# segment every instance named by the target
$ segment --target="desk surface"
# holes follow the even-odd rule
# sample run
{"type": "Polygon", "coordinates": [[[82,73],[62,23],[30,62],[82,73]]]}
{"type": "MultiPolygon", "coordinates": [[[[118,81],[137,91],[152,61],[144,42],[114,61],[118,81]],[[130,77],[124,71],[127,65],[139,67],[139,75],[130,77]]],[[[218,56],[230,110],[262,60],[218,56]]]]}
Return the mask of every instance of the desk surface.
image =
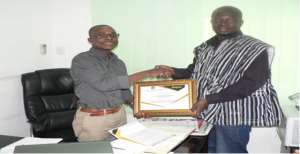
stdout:
{"type": "Polygon", "coordinates": [[[79,142],[69,143],[49,144],[32,145],[28,145],[16,146],[16,147],[14,151],[16,153],[111,153],[113,152],[112,149],[111,145],[109,141],[98,141],[96,142],[79,142]]]}
{"type": "MultiPolygon", "coordinates": [[[[39,145],[21,146],[17,147],[15,152],[22,152],[31,153],[36,152],[41,153],[45,152],[50,153],[48,152],[54,153],[58,152],[60,153],[64,152],[73,153],[83,152],[81,153],[100,152],[107,152],[111,150],[109,149],[105,149],[105,147],[110,147],[106,141],[106,143],[100,142],[86,142],[84,143],[65,143],[55,144],[39,145]]],[[[172,150],[172,151],[180,153],[194,153],[207,152],[207,137],[205,136],[198,137],[192,136],[190,136],[172,150]]],[[[0,149],[5,146],[22,139],[22,137],[9,136],[5,135],[0,135],[0,149]]]]}
{"type": "Polygon", "coordinates": [[[23,138],[21,137],[10,136],[4,135],[0,135],[0,149],[5,146],[17,141],[23,138]]]}
{"type": "MultiPolygon", "coordinates": [[[[161,130],[165,130],[173,132],[177,134],[177,137],[172,138],[159,145],[147,150],[148,151],[156,152],[161,153],[166,153],[170,151],[179,152],[183,152],[187,153],[192,152],[203,152],[203,148],[205,151],[207,144],[207,136],[197,137],[188,137],[191,131],[177,127],[172,127],[157,125],[152,125],[148,127],[156,128],[160,128],[161,130]]],[[[111,146],[108,141],[107,143],[99,142],[84,142],[80,143],[62,143],[58,144],[36,145],[31,145],[21,146],[17,147],[15,152],[35,153],[36,152],[41,153],[45,152],[50,153],[48,152],[54,153],[58,152],[60,153],[64,152],[73,153],[78,153],[103,152],[110,152],[111,146]],[[105,148],[108,147],[109,149],[105,148]]],[[[12,136],[0,135],[0,148],[1,148],[9,144],[17,141],[23,138],[21,137],[16,137],[12,136]]]]}

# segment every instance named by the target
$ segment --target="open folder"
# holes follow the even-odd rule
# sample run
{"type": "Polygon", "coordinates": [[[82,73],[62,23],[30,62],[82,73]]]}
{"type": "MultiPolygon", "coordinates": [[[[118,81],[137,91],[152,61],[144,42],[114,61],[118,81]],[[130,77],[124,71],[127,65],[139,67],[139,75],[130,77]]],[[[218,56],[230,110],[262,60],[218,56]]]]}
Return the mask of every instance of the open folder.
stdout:
{"type": "Polygon", "coordinates": [[[117,128],[110,130],[109,132],[116,137],[116,138],[121,139],[138,144],[140,144],[146,146],[154,146],[170,138],[175,136],[176,135],[165,131],[162,131],[158,129],[148,128],[143,125],[137,121],[134,121],[127,124],[117,128]]]}

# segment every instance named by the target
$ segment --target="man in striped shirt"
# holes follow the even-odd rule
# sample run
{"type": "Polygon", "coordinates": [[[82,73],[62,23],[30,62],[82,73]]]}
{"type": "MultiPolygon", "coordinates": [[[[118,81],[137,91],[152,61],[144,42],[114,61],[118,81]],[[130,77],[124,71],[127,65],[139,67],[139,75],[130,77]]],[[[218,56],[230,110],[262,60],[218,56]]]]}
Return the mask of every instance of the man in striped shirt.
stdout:
{"type": "Polygon", "coordinates": [[[269,127],[278,126],[282,118],[282,112],[278,101],[276,92],[271,83],[271,73],[270,68],[273,56],[273,48],[269,45],[257,39],[243,34],[240,29],[243,23],[241,11],[237,8],[230,6],[223,6],[215,10],[212,14],[211,19],[212,27],[216,35],[194,49],[195,57],[192,64],[183,69],[160,65],[156,67],[161,68],[166,68],[174,71],[173,79],[190,78],[198,80],[198,102],[194,104],[193,110],[197,112],[198,118],[202,119],[214,125],[208,137],[208,152],[227,153],[247,153],[247,148],[251,127],[269,127]]]}

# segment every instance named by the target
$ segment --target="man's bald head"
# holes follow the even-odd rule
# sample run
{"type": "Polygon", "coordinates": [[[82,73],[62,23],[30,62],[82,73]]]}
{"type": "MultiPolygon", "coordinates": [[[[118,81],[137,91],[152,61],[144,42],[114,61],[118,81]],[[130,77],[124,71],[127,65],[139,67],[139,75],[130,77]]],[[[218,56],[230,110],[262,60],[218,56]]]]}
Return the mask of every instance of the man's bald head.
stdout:
{"type": "Polygon", "coordinates": [[[221,7],[220,7],[214,10],[211,17],[213,19],[220,15],[221,14],[227,14],[231,16],[236,19],[241,21],[242,19],[242,13],[238,8],[231,6],[223,6],[221,7]]]}
{"type": "Polygon", "coordinates": [[[243,23],[242,17],[242,13],[239,9],[232,6],[223,6],[214,10],[211,16],[211,21],[213,29],[216,33],[217,34],[221,35],[225,35],[233,33],[239,31],[243,23]]]}

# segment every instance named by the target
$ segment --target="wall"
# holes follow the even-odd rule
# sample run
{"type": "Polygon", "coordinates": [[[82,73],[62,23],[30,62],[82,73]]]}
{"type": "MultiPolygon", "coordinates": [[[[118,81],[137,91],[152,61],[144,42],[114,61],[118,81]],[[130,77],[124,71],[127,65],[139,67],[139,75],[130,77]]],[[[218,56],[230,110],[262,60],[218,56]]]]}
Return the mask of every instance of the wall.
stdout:
{"type": "Polygon", "coordinates": [[[49,5],[48,1],[44,1],[32,0],[28,1],[8,0],[2,0],[0,7],[0,17],[1,21],[0,36],[1,44],[0,48],[1,54],[0,60],[2,64],[0,67],[0,77],[14,76],[32,70],[32,68],[44,68],[48,64],[50,59],[48,55],[41,55],[39,49],[42,44],[49,44],[49,36],[48,32],[49,28],[49,19],[44,17],[49,17],[49,5]]]}
{"type": "Polygon", "coordinates": [[[26,122],[23,105],[22,94],[22,89],[20,81],[20,74],[27,71],[45,68],[49,65],[49,60],[51,57],[47,55],[41,55],[39,50],[42,43],[49,43],[49,35],[47,31],[49,28],[49,20],[48,22],[49,12],[47,1],[30,0],[30,1],[5,0],[0,2],[1,9],[0,10],[1,21],[0,29],[1,33],[0,40],[2,42],[0,46],[1,56],[0,92],[1,100],[0,119],[1,123],[0,132],[1,134],[16,135],[24,136],[29,135],[29,126],[26,122]]]}
{"type": "Polygon", "coordinates": [[[210,23],[210,16],[212,11],[216,8],[223,5],[232,5],[240,8],[243,12],[244,23],[242,27],[242,32],[267,42],[275,47],[275,56],[272,67],[272,80],[277,91],[282,104],[289,103],[287,97],[292,94],[300,91],[299,82],[299,34],[299,0],[266,0],[262,1],[258,0],[209,0],[173,0],[121,0],[123,1],[113,0],[108,1],[102,0],[93,0],[93,23],[98,24],[111,24],[120,34],[120,40],[118,48],[114,51],[126,62],[130,74],[131,73],[151,68],[158,64],[165,64],[177,67],[185,67],[192,62],[193,54],[193,48],[214,35],[210,23]]]}
{"type": "Polygon", "coordinates": [[[26,121],[22,100],[22,93],[20,80],[20,76],[18,74],[17,76],[13,76],[6,78],[1,78],[0,83],[0,94],[1,98],[0,117],[0,134],[5,135],[11,135],[28,136],[30,128],[26,121]]]}
{"type": "Polygon", "coordinates": [[[70,67],[72,58],[77,54],[81,52],[86,51],[90,48],[90,46],[87,40],[88,36],[88,30],[91,26],[91,8],[89,0],[48,0],[51,1],[51,32],[48,34],[51,34],[51,44],[52,42],[51,49],[52,61],[51,63],[52,67],[70,67]]]}
{"type": "Polygon", "coordinates": [[[0,24],[0,30],[1,34],[0,39],[1,64],[0,77],[0,94],[1,98],[0,119],[0,134],[25,136],[29,136],[30,128],[25,117],[22,95],[22,88],[20,80],[20,75],[25,72],[29,72],[39,69],[61,67],[70,67],[71,59],[77,53],[87,50],[90,47],[86,40],[87,36],[87,30],[91,24],[90,2],[83,0],[42,0],[28,0],[24,1],[16,0],[0,0],[0,19],[2,20],[0,24]],[[47,44],[47,53],[42,55],[40,49],[41,44],[47,44]]]}

